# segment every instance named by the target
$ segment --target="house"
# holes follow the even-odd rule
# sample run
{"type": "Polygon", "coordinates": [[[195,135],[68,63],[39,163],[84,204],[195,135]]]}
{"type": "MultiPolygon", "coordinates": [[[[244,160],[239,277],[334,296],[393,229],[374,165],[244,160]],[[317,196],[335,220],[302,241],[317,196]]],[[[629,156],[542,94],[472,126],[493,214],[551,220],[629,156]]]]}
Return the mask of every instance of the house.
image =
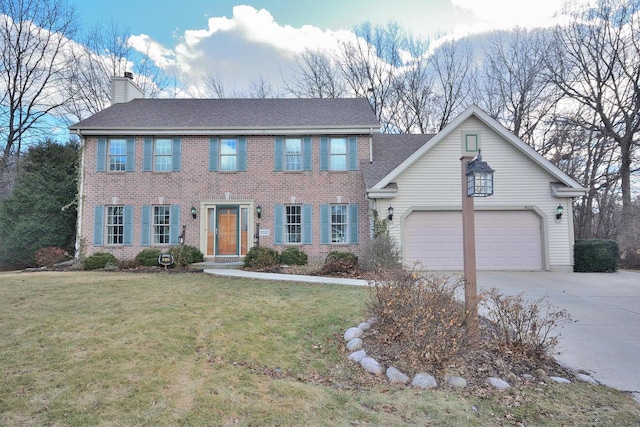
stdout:
{"type": "Polygon", "coordinates": [[[585,190],[474,106],[436,135],[380,135],[380,126],[366,99],[145,99],[129,77],[112,80],[112,106],[70,127],[83,141],[78,221],[78,253],[84,256],[107,250],[120,259],[131,259],[144,248],[164,248],[182,243],[200,248],[207,260],[219,262],[240,260],[256,243],[281,250],[292,245],[301,248],[312,260],[321,261],[331,250],[349,251],[359,254],[372,235],[372,208],[384,213],[392,205],[395,213],[389,224],[390,233],[399,241],[405,263],[421,260],[426,268],[459,269],[460,199],[460,155],[475,155],[478,149],[495,170],[495,196],[477,202],[478,268],[571,269],[573,240],[571,214],[555,219],[557,204],[571,210],[571,199],[585,190]],[[485,252],[493,255],[491,260],[482,257],[485,252]]]}

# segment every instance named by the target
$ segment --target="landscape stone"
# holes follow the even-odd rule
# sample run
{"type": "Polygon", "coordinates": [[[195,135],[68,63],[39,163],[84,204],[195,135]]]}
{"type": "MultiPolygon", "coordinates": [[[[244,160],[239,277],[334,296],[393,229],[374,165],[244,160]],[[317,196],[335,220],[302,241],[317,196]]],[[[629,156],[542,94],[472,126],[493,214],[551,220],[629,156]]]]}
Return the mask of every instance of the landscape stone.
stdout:
{"type": "Polygon", "coordinates": [[[524,374],[523,373],[522,378],[526,380],[530,380],[533,379],[533,376],[529,374],[524,374]]]}
{"type": "Polygon", "coordinates": [[[362,349],[362,345],[363,343],[361,338],[354,338],[348,342],[346,346],[347,350],[352,351],[354,351],[362,349]]]}
{"type": "Polygon", "coordinates": [[[511,386],[505,381],[499,378],[493,377],[487,378],[487,382],[493,387],[499,390],[506,390],[510,388],[511,386]]]}
{"type": "Polygon", "coordinates": [[[348,356],[348,359],[355,362],[360,362],[365,356],[366,358],[366,352],[363,350],[359,350],[352,353],[348,356]]]}
{"type": "Polygon", "coordinates": [[[592,385],[598,384],[598,382],[590,376],[585,374],[578,373],[576,376],[576,380],[590,384],[594,384],[592,385]]]}
{"type": "Polygon", "coordinates": [[[467,382],[464,378],[456,376],[451,376],[447,378],[446,383],[449,385],[460,388],[463,388],[467,386],[467,382]]]}
{"type": "Polygon", "coordinates": [[[395,383],[407,384],[409,381],[409,377],[394,367],[389,367],[386,372],[386,374],[387,378],[390,382],[395,383]]]}
{"type": "Polygon", "coordinates": [[[350,341],[355,338],[359,338],[363,336],[363,332],[362,329],[356,327],[352,327],[348,329],[347,329],[344,335],[344,340],[346,341],[350,341]]]}
{"type": "Polygon", "coordinates": [[[370,329],[371,325],[370,324],[366,322],[363,322],[358,325],[358,328],[362,330],[362,331],[366,331],[366,330],[370,329]]]}
{"type": "Polygon", "coordinates": [[[437,387],[437,382],[435,378],[431,375],[423,373],[418,373],[413,379],[411,385],[418,388],[424,389],[437,387]]]}
{"type": "Polygon", "coordinates": [[[571,382],[570,380],[560,377],[554,376],[550,376],[549,379],[557,383],[568,384],[572,383],[571,382]]]}
{"type": "Polygon", "coordinates": [[[378,375],[382,374],[382,368],[378,362],[374,359],[370,357],[364,357],[360,362],[360,363],[364,370],[368,372],[373,374],[378,375]]]}

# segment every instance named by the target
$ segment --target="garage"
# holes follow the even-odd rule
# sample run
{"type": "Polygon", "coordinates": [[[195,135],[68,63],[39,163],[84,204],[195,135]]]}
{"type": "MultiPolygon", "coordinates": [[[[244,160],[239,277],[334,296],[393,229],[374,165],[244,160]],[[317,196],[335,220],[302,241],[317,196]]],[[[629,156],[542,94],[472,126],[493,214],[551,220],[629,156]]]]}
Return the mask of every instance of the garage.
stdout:
{"type": "MultiPolygon", "coordinates": [[[[542,270],[542,248],[540,218],[532,211],[475,211],[475,217],[477,270],[542,270]]],[[[427,270],[463,270],[462,219],[460,211],[413,211],[407,217],[404,223],[405,259],[408,265],[418,262],[427,270]]]]}

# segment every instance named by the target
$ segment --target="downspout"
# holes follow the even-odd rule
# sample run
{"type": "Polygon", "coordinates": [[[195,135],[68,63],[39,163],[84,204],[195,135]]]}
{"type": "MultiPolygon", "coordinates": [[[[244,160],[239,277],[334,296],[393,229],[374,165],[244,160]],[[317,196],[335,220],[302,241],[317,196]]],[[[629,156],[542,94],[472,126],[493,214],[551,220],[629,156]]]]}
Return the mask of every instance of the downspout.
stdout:
{"type": "Polygon", "coordinates": [[[75,252],[74,259],[79,260],[82,244],[82,224],[83,212],[84,190],[84,169],[85,157],[86,139],[81,135],[81,131],[79,129],[76,133],[80,136],[81,144],[80,142],[81,155],[79,169],[78,195],[77,198],[78,202],[77,213],[76,233],[75,252]]]}
{"type": "Polygon", "coordinates": [[[370,128],[369,141],[369,162],[372,163],[373,163],[373,154],[372,150],[373,150],[372,144],[372,140],[373,128],[370,128]]]}

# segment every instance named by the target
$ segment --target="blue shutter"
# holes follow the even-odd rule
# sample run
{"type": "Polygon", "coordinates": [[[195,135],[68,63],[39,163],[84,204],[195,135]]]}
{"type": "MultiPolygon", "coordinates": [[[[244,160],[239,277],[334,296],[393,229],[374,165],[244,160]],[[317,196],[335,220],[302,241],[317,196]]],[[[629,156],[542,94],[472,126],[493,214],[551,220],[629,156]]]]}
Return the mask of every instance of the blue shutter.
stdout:
{"type": "Polygon", "coordinates": [[[282,245],[284,240],[284,228],[283,224],[284,218],[284,205],[276,205],[274,209],[274,245],[282,245]]]}
{"type": "Polygon", "coordinates": [[[304,204],[302,208],[302,244],[312,244],[312,206],[308,204],[304,204]]]}
{"type": "Polygon", "coordinates": [[[212,136],[209,143],[209,171],[218,171],[218,138],[212,136]]]}
{"type": "Polygon", "coordinates": [[[151,212],[151,208],[148,204],[142,207],[141,218],[142,218],[141,223],[142,226],[141,231],[141,246],[150,246],[151,212]]]}
{"type": "Polygon", "coordinates": [[[97,154],[96,167],[96,171],[101,172],[106,171],[106,156],[107,142],[106,138],[98,138],[97,143],[97,154]]]}
{"type": "Polygon", "coordinates": [[[143,171],[153,171],[153,138],[145,138],[143,145],[143,171]]]}
{"type": "Polygon", "coordinates": [[[303,153],[303,170],[308,171],[312,170],[312,137],[303,137],[303,145],[302,149],[303,153]]]}
{"type": "Polygon", "coordinates": [[[124,228],[123,245],[127,246],[131,246],[133,242],[133,206],[129,205],[124,205],[124,228]]]}
{"type": "Polygon", "coordinates": [[[330,244],[330,220],[329,205],[325,204],[320,206],[320,216],[321,228],[320,233],[321,231],[320,244],[330,244]]]}
{"type": "Polygon", "coordinates": [[[275,140],[274,167],[275,171],[283,171],[284,153],[284,138],[280,137],[276,137],[275,140]]]}
{"type": "Polygon", "coordinates": [[[237,165],[238,171],[247,171],[247,137],[240,137],[238,140],[238,150],[237,155],[238,163],[237,165]]]}
{"type": "Polygon", "coordinates": [[[104,206],[100,205],[96,205],[94,209],[94,237],[93,242],[94,246],[103,246],[104,226],[104,206]]]}
{"type": "Polygon", "coordinates": [[[348,217],[349,225],[349,243],[354,244],[358,244],[358,204],[349,204],[348,208],[349,210],[348,217]]]}
{"type": "Polygon", "coordinates": [[[327,137],[320,137],[320,170],[322,171],[329,170],[329,142],[327,137]]]}
{"type": "Polygon", "coordinates": [[[170,242],[169,240],[170,245],[176,245],[179,243],[180,225],[180,205],[171,205],[170,216],[170,242]]]}
{"type": "Polygon", "coordinates": [[[348,138],[348,170],[357,170],[358,168],[357,140],[356,136],[352,136],[348,138]]]}
{"type": "Polygon", "coordinates": [[[125,169],[127,172],[131,172],[135,170],[135,138],[131,137],[132,138],[127,138],[126,143],[126,162],[125,169]]]}
{"type": "Polygon", "coordinates": [[[172,171],[181,171],[181,139],[178,137],[174,137],[172,145],[172,171]]]}

